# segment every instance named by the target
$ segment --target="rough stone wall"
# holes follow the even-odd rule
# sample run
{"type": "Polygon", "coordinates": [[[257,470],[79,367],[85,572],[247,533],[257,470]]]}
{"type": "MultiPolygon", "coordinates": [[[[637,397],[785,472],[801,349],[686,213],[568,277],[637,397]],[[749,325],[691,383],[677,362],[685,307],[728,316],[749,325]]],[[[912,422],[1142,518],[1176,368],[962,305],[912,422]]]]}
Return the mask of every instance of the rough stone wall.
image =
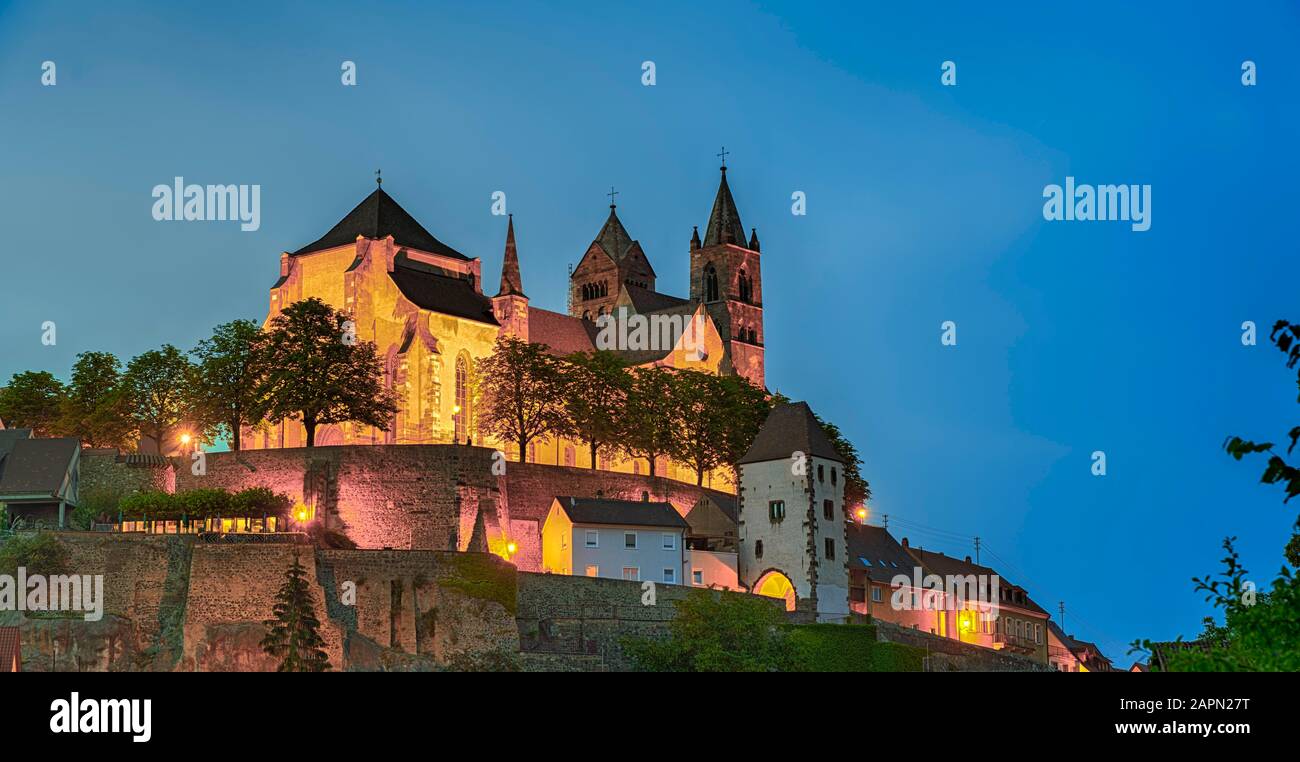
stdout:
{"type": "Polygon", "coordinates": [[[378,548],[453,550],[463,547],[460,504],[466,491],[474,493],[481,502],[493,498],[497,478],[491,472],[492,450],[453,445],[369,445],[263,450],[208,454],[206,474],[200,477],[182,469],[177,481],[177,490],[219,486],[232,491],[262,485],[312,506],[328,525],[342,530],[362,548],[378,548]]]}
{"type": "Polygon", "coordinates": [[[1036,672],[1053,671],[1050,667],[1023,657],[1007,654],[991,649],[900,626],[880,620],[873,620],[879,641],[898,643],[926,649],[928,653],[926,671],[1036,672]]]}
{"type": "Polygon", "coordinates": [[[629,669],[619,642],[622,637],[656,637],[666,635],[675,613],[675,602],[684,598],[693,590],[689,586],[656,585],[656,606],[643,606],[641,582],[532,573],[519,573],[517,621],[525,668],[545,670],[616,671],[629,669]]]}
{"type": "Polygon", "coordinates": [[[32,671],[121,671],[135,668],[137,659],[155,649],[160,637],[160,613],[163,609],[173,546],[186,545],[186,540],[174,537],[142,537],[84,532],[61,532],[57,535],[68,554],[67,574],[103,576],[104,618],[98,622],[88,622],[81,619],[42,619],[14,616],[21,629],[24,670],[32,671]]]}
{"type": "Polygon", "coordinates": [[[119,461],[116,452],[84,452],[80,458],[79,475],[80,492],[84,497],[91,488],[114,494],[127,494],[146,491],[170,491],[175,485],[175,470],[173,466],[131,466],[119,461]]]}

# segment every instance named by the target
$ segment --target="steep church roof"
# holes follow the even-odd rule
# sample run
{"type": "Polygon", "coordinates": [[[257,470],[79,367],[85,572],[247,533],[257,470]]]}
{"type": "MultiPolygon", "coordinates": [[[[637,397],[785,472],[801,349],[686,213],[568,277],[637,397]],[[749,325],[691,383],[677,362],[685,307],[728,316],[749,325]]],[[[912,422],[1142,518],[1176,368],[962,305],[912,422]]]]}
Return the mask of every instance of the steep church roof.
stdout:
{"type": "Polygon", "coordinates": [[[678,307],[687,304],[689,300],[666,294],[631,284],[624,284],[623,288],[628,296],[628,300],[637,313],[642,314],[678,307]]]}
{"type": "Polygon", "coordinates": [[[376,240],[392,234],[395,244],[468,262],[469,258],[441,242],[429,232],[380,187],[368,196],[322,237],[294,252],[295,256],[354,243],[359,236],[376,240]]]}
{"type": "Polygon", "coordinates": [[[739,464],[779,460],[789,460],[795,452],[801,452],[808,456],[815,456],[843,463],[843,459],[837,453],[806,402],[793,402],[778,405],[771,411],[747,453],[739,460],[739,464]]]}
{"type": "Polygon", "coordinates": [[[746,239],[735,202],[728,185],[725,165],[721,169],[721,179],[707,227],[703,243],[705,247],[726,243],[744,246],[746,239]]]}
{"type": "Polygon", "coordinates": [[[513,226],[513,216],[509,215],[508,227],[500,286],[498,296],[511,295],[526,296],[522,289],[522,282],[513,226]]]}
{"type": "Polygon", "coordinates": [[[403,296],[419,308],[492,325],[499,325],[495,318],[491,300],[477,291],[469,280],[461,277],[451,277],[439,269],[410,259],[400,253],[394,260],[394,270],[388,274],[403,296]]]}
{"type": "Polygon", "coordinates": [[[601,230],[594,241],[617,263],[621,263],[636,243],[632,238],[619,219],[616,213],[616,205],[611,203],[609,216],[601,230]]]}
{"type": "Polygon", "coordinates": [[[595,339],[597,332],[593,322],[579,318],[530,306],[528,310],[529,336],[530,343],[546,345],[554,355],[563,356],[579,352],[589,352],[595,350],[595,339]]]}

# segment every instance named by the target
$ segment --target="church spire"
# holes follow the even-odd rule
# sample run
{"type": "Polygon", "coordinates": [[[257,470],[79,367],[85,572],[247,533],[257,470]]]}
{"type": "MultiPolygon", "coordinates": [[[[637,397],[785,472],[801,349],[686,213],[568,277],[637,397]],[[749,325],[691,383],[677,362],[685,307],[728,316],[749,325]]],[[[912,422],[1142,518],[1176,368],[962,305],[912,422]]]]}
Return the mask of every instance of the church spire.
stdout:
{"type": "Polygon", "coordinates": [[[509,218],[500,285],[498,296],[511,295],[525,296],[522,287],[522,282],[513,226],[513,214],[509,218]]]}
{"type": "Polygon", "coordinates": [[[721,167],[721,179],[707,227],[703,245],[707,247],[727,243],[744,246],[746,239],[736,206],[727,182],[725,162],[721,167]]]}

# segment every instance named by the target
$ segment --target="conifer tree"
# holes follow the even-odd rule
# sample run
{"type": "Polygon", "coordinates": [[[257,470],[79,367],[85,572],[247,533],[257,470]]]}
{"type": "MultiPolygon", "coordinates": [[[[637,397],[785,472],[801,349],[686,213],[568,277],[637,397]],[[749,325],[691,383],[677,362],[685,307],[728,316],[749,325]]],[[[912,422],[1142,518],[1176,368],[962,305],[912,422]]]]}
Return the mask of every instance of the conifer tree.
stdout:
{"type": "Polygon", "coordinates": [[[278,591],[273,609],[274,619],[263,621],[268,631],[261,643],[263,651],[280,660],[277,672],[321,672],[331,669],[327,654],[321,649],[325,642],[319,633],[320,622],[315,613],[304,568],[295,553],[294,561],[287,571],[285,581],[278,591]]]}

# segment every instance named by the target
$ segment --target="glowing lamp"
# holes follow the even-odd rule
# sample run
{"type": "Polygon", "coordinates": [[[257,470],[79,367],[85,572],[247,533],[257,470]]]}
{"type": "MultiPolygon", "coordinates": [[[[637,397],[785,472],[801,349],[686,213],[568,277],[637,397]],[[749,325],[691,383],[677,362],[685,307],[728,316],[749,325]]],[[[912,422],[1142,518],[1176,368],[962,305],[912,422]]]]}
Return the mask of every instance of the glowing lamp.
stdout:
{"type": "Polygon", "coordinates": [[[461,406],[457,404],[454,404],[452,410],[453,414],[454,414],[458,415],[461,411],[461,406]]]}
{"type": "Polygon", "coordinates": [[[180,440],[183,445],[188,445],[191,440],[191,435],[188,433],[184,433],[180,435],[180,440]]]}
{"type": "Polygon", "coordinates": [[[514,555],[517,551],[517,546],[515,542],[509,542],[506,546],[506,550],[508,555],[514,555]]]}
{"type": "Polygon", "coordinates": [[[307,513],[305,509],[299,509],[297,515],[297,519],[301,522],[305,522],[307,518],[307,513]]]}
{"type": "Polygon", "coordinates": [[[868,510],[864,507],[859,507],[856,511],[856,516],[859,521],[864,522],[866,521],[868,514],[868,510]]]}

